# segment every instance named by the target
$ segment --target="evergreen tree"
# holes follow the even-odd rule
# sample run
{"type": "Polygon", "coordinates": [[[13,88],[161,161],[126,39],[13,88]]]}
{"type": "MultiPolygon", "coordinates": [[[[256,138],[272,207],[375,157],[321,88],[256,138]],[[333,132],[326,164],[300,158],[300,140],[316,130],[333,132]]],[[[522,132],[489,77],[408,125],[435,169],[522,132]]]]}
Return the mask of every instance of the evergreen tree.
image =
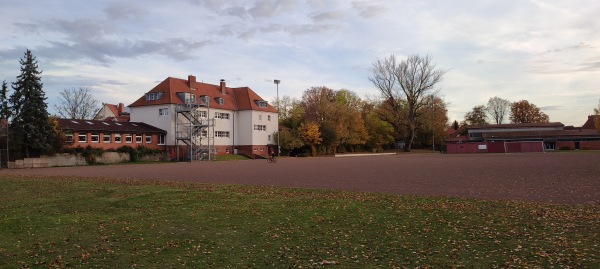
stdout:
{"type": "Polygon", "coordinates": [[[2,86],[2,88],[0,92],[0,119],[5,119],[7,120],[10,116],[10,109],[8,103],[7,95],[8,87],[6,81],[3,81],[2,86]]]}
{"type": "Polygon", "coordinates": [[[454,130],[458,130],[459,128],[459,123],[455,120],[452,125],[452,127],[454,130]]]}
{"type": "Polygon", "coordinates": [[[38,71],[38,67],[37,62],[30,50],[26,50],[24,57],[20,60],[21,68],[21,74],[17,77],[17,81],[12,83],[13,92],[9,100],[12,107],[11,140],[13,155],[18,158],[23,157],[37,156],[41,154],[45,154],[52,153],[55,135],[49,121],[45,94],[42,88],[41,77],[41,71],[38,71]]]}

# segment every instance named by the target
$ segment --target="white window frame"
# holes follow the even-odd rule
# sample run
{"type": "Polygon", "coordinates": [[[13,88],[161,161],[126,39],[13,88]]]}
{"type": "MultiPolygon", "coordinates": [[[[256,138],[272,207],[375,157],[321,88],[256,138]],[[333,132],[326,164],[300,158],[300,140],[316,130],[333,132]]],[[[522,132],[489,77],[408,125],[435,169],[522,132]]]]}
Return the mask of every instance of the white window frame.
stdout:
{"type": "Polygon", "coordinates": [[[142,135],[136,134],[135,137],[136,144],[140,144],[143,143],[142,135]]]}
{"type": "Polygon", "coordinates": [[[165,144],[166,139],[165,135],[161,134],[159,134],[158,137],[158,143],[156,144],[161,145],[165,145],[166,143],[165,144]]]}
{"type": "Polygon", "coordinates": [[[225,138],[229,138],[230,136],[230,132],[228,131],[215,131],[215,137],[225,138]]]}
{"type": "Polygon", "coordinates": [[[229,118],[229,113],[227,113],[215,112],[215,118],[224,119],[225,119],[229,120],[230,116],[229,118]]]}
{"type": "Polygon", "coordinates": [[[116,133],[113,135],[113,139],[114,143],[122,143],[122,134],[118,133],[116,133]]]}
{"type": "Polygon", "coordinates": [[[203,118],[207,118],[207,111],[198,111],[199,113],[199,117],[203,118]]]}
{"type": "Polygon", "coordinates": [[[271,115],[267,115],[267,120],[270,121],[271,121],[271,115]]]}
{"type": "Polygon", "coordinates": [[[74,137],[72,133],[66,133],[65,136],[65,142],[68,143],[73,143],[74,141],[74,137]]]}
{"type": "Polygon", "coordinates": [[[101,142],[99,140],[99,133],[91,133],[90,140],[91,143],[97,143],[101,142]]]}
{"type": "Polygon", "coordinates": [[[111,135],[106,133],[104,133],[103,136],[103,142],[106,143],[111,143],[112,139],[111,140],[111,135]]]}
{"type": "Polygon", "coordinates": [[[148,144],[152,144],[152,135],[150,135],[146,134],[145,137],[145,143],[148,144]]]}
{"type": "Polygon", "coordinates": [[[87,133],[79,133],[78,136],[78,141],[76,142],[83,143],[87,143],[87,133]]]}
{"type": "Polygon", "coordinates": [[[159,116],[161,117],[165,117],[169,115],[169,109],[167,108],[159,108],[159,116]]]}
{"type": "Polygon", "coordinates": [[[131,144],[132,142],[133,144],[133,138],[132,134],[125,134],[125,143],[131,144]]]}

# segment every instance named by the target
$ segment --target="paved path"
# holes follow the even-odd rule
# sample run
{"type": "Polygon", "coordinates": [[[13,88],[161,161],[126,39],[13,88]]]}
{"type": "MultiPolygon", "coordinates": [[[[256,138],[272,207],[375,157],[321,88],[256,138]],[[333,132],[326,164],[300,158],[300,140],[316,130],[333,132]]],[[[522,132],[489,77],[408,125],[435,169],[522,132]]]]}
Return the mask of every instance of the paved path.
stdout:
{"type": "Polygon", "coordinates": [[[336,189],[359,191],[420,195],[436,195],[491,199],[520,200],[555,203],[600,205],[600,153],[575,153],[491,154],[448,155],[436,154],[406,154],[344,158],[321,157],[317,158],[281,158],[275,165],[262,160],[234,161],[224,162],[162,163],[157,164],[66,167],[13,170],[1,170],[0,174],[46,175],[57,176],[86,176],[118,178],[132,178],[189,181],[208,183],[258,185],[303,188],[336,189]]]}

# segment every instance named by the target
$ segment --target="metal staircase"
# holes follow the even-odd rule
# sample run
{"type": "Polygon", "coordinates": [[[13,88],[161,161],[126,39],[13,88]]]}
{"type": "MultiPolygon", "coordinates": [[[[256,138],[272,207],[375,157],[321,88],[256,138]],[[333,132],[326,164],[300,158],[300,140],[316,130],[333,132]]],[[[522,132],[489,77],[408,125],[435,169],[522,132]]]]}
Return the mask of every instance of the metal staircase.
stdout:
{"type": "Polygon", "coordinates": [[[214,144],[214,134],[215,118],[209,118],[210,112],[210,98],[199,98],[203,101],[198,102],[194,99],[187,99],[185,104],[178,104],[175,109],[176,115],[175,121],[176,145],[178,160],[186,159],[190,161],[201,160],[215,160],[217,153],[214,144]],[[187,151],[184,158],[180,153],[181,146],[185,146],[187,151]]]}

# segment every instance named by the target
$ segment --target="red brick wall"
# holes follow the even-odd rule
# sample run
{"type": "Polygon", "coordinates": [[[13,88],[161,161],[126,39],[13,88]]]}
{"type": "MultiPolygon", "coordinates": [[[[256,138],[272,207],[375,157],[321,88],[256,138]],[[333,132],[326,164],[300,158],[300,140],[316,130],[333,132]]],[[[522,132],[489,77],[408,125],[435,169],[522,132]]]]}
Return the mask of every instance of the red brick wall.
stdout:
{"type": "Polygon", "coordinates": [[[561,141],[556,143],[556,149],[558,150],[563,148],[564,147],[568,147],[572,150],[575,149],[575,142],[571,141],[561,141]]]}
{"type": "Polygon", "coordinates": [[[143,146],[149,148],[156,149],[165,150],[165,145],[158,145],[158,134],[153,134],[145,135],[147,134],[140,135],[142,139],[141,143],[137,143],[136,138],[137,134],[131,134],[132,139],[130,143],[126,142],[126,134],[120,134],[122,139],[120,143],[115,142],[114,136],[117,134],[111,134],[111,142],[107,143],[103,141],[104,135],[102,132],[98,133],[98,138],[97,142],[92,142],[92,133],[86,133],[86,142],[79,142],[79,133],[74,131],[73,136],[73,142],[65,142],[64,148],[75,148],[79,146],[84,147],[90,146],[96,148],[101,148],[105,150],[112,149],[116,149],[123,146],[128,146],[132,147],[143,146]],[[146,136],[151,136],[152,143],[146,143],[146,136]]]}
{"type": "Polygon", "coordinates": [[[600,150],[600,141],[581,141],[580,144],[580,149],[585,150],[600,150]]]}

